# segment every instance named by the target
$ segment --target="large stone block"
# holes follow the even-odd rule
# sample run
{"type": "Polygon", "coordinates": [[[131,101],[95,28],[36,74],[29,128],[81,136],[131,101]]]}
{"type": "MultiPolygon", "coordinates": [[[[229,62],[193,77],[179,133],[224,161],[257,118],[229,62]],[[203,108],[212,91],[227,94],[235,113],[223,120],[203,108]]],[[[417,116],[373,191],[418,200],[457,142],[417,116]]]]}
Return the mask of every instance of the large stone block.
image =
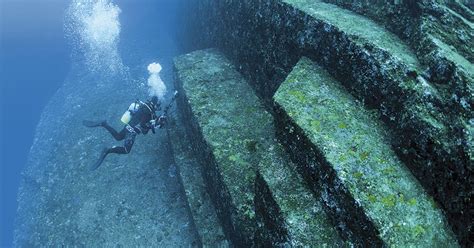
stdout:
{"type": "Polygon", "coordinates": [[[344,245],[322,209],[321,203],[305,185],[302,178],[294,171],[295,167],[286,156],[283,149],[276,141],[272,116],[266,111],[251,88],[230,62],[218,50],[210,49],[195,52],[175,58],[177,82],[183,96],[179,101],[179,105],[188,123],[187,130],[196,153],[203,167],[204,179],[226,234],[236,246],[242,247],[257,246],[340,246],[344,245]]]}
{"type": "Polygon", "coordinates": [[[214,206],[207,191],[202,174],[201,166],[194,156],[190,142],[185,133],[184,127],[175,124],[184,122],[180,116],[176,116],[176,122],[170,123],[170,126],[167,130],[171,145],[178,173],[184,189],[189,207],[201,242],[201,246],[206,247],[218,247],[223,248],[232,246],[226,239],[221,225],[217,217],[214,206]]]}
{"type": "MultiPolygon", "coordinates": [[[[259,1],[241,0],[219,1],[201,0],[190,5],[190,35],[191,47],[218,46],[235,65],[239,71],[252,85],[267,107],[271,108],[272,96],[301,56],[309,57],[320,65],[339,81],[359,100],[369,107],[378,110],[382,119],[399,138],[392,140],[392,144],[400,158],[404,161],[426,189],[442,207],[459,238],[468,242],[469,234],[473,230],[472,215],[468,210],[473,203],[472,179],[474,146],[472,137],[473,123],[472,98],[473,84],[468,53],[472,39],[467,39],[464,45],[458,37],[454,40],[444,38],[437,33],[450,34],[454,32],[459,36],[470,37],[472,31],[448,10],[442,9],[443,1],[403,1],[400,5],[377,1],[349,1],[325,0],[339,4],[343,7],[307,0],[265,0],[259,1]],[[431,27],[436,27],[438,33],[429,32],[431,27]]],[[[448,5],[453,10],[455,5],[464,10],[463,18],[469,21],[469,10],[458,4],[448,5]]]]}
{"type": "Polygon", "coordinates": [[[302,58],[278,90],[275,98],[279,136],[300,166],[307,181],[318,188],[320,182],[324,190],[323,197],[327,206],[338,221],[346,227],[349,238],[365,246],[379,245],[379,239],[386,245],[394,247],[406,247],[410,246],[421,247],[458,247],[457,242],[441,211],[426,193],[417,180],[393,152],[389,140],[390,136],[378,121],[376,115],[367,110],[349,94],[325,71],[307,58],[302,58]]]}
{"type": "MultiPolygon", "coordinates": [[[[474,67],[472,63],[474,59],[474,32],[473,27],[474,13],[466,7],[467,1],[403,1],[397,2],[375,1],[353,1],[325,0],[369,17],[401,37],[415,52],[424,70],[423,76],[429,80],[446,102],[443,109],[447,136],[440,138],[429,138],[436,135],[437,131],[427,135],[418,131],[421,138],[414,142],[415,138],[408,139],[397,146],[401,147],[399,154],[408,162],[412,168],[433,168],[414,171],[418,178],[428,174],[438,176],[431,178],[424,178],[423,183],[433,194],[443,206],[462,244],[466,245],[474,243],[471,233],[474,227],[472,222],[466,221],[473,218],[466,209],[472,204],[473,192],[468,188],[474,183],[469,178],[472,173],[472,162],[474,154],[474,144],[472,140],[473,124],[471,120],[474,116],[473,108],[474,80],[474,67]],[[433,165],[427,166],[422,165],[428,163],[433,165]],[[450,139],[451,143],[445,141],[450,139]]],[[[423,130],[418,125],[414,125],[413,132],[417,129],[423,130]]]]}

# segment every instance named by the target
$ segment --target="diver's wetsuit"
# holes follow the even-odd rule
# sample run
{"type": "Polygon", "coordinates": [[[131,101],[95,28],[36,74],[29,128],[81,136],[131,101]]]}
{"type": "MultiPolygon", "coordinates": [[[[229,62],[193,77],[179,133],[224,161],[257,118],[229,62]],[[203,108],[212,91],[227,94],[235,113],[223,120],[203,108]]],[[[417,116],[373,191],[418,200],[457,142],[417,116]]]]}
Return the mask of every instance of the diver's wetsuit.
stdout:
{"type": "Polygon", "coordinates": [[[118,141],[124,140],[125,138],[124,144],[125,145],[121,147],[117,146],[113,146],[113,147],[108,149],[107,152],[108,153],[126,154],[130,152],[132,147],[134,143],[135,138],[137,134],[132,127],[127,125],[119,132],[118,132],[113,128],[106,123],[105,122],[102,126],[109,131],[114,138],[118,141]]]}
{"type": "Polygon", "coordinates": [[[118,141],[124,140],[124,146],[114,146],[110,148],[105,148],[102,152],[98,160],[91,168],[91,170],[95,170],[100,166],[102,162],[109,153],[124,154],[128,154],[131,150],[135,140],[135,138],[139,133],[147,134],[150,129],[155,134],[154,126],[151,121],[156,119],[156,115],[155,111],[158,110],[159,102],[157,106],[153,105],[148,102],[146,103],[140,102],[138,109],[131,114],[131,118],[128,124],[119,132],[118,132],[105,121],[100,122],[96,123],[87,121],[83,121],[85,126],[92,127],[102,126],[118,141]]]}
{"type": "Polygon", "coordinates": [[[113,128],[106,123],[107,122],[102,123],[102,126],[111,133],[112,136],[118,141],[124,140],[124,146],[120,147],[116,146],[108,149],[106,153],[126,154],[130,152],[135,140],[136,135],[142,133],[147,134],[150,128],[154,134],[154,127],[150,123],[150,121],[155,119],[156,115],[154,109],[144,103],[140,105],[138,110],[133,114],[129,124],[125,125],[122,130],[118,132],[113,128]]]}

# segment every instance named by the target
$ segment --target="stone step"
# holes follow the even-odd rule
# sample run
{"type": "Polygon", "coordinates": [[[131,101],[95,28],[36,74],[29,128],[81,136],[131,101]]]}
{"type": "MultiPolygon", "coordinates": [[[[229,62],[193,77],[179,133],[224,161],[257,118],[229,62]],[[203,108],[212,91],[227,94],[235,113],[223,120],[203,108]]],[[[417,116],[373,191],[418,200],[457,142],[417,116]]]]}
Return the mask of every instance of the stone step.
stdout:
{"type": "MultiPolygon", "coordinates": [[[[425,129],[433,129],[440,133],[446,133],[443,112],[449,104],[437,87],[421,76],[422,68],[415,54],[407,44],[382,26],[366,17],[333,4],[327,3],[317,0],[281,0],[289,9],[297,12],[303,18],[310,18],[306,25],[313,23],[321,26],[321,36],[329,37],[330,41],[316,40],[310,42],[319,43],[331,42],[331,47],[327,52],[323,52],[322,65],[337,77],[341,77],[343,83],[360,99],[384,111],[384,115],[391,120],[399,120],[405,124],[407,118],[418,123],[425,129]],[[345,81],[349,78],[340,75],[347,75],[353,79],[350,83],[345,81]],[[352,70],[343,69],[345,63],[352,70]],[[421,113],[412,109],[422,109],[421,113]],[[412,108],[399,106],[415,106],[412,108]],[[334,68],[337,63],[339,68],[334,68]],[[427,114],[430,121],[427,121],[427,114]]],[[[461,62],[460,56],[450,52],[450,57],[454,57],[461,62]]],[[[310,43],[303,46],[313,46],[321,44],[310,43]]]]}
{"type": "Polygon", "coordinates": [[[457,9],[460,13],[457,12],[453,9],[449,7],[445,7],[446,10],[454,16],[460,20],[466,25],[470,27],[472,29],[474,29],[474,22],[473,24],[474,18],[473,20],[474,16],[473,14],[469,9],[465,9],[461,7],[464,5],[460,5],[457,9]]]}
{"type": "MultiPolygon", "coordinates": [[[[273,223],[283,222],[283,229],[287,229],[287,243],[291,247],[308,247],[312,246],[325,247],[351,247],[351,242],[342,242],[329,220],[323,208],[323,204],[320,200],[320,191],[316,189],[316,198],[304,183],[303,178],[295,171],[296,165],[292,163],[281,145],[277,144],[274,127],[273,125],[269,124],[270,128],[267,128],[266,140],[262,136],[262,148],[261,161],[258,163],[260,176],[257,177],[256,188],[256,210],[263,213],[256,213],[262,220],[268,234],[262,234],[264,240],[269,239],[273,242],[265,247],[274,246],[275,242],[274,233],[278,233],[278,230],[272,229],[273,223]],[[275,220],[277,216],[272,212],[278,212],[282,219],[281,221],[275,220]],[[280,211],[272,211],[275,207],[280,211]]],[[[268,241],[263,243],[268,245],[268,241]]]]}
{"type": "MultiPolygon", "coordinates": [[[[421,69],[429,72],[423,74],[430,79],[431,83],[437,90],[441,96],[442,105],[448,112],[455,112],[457,116],[467,115],[464,119],[472,118],[472,96],[474,88],[473,81],[474,67],[472,63],[474,52],[473,30],[474,24],[463,16],[469,17],[461,3],[454,2],[443,4],[439,3],[434,6],[429,3],[419,4],[424,11],[413,16],[408,13],[412,3],[397,4],[381,2],[375,4],[370,2],[359,3],[335,0],[322,0],[331,3],[336,4],[351,11],[359,13],[377,21],[388,28],[397,31],[399,36],[403,36],[413,49],[417,50],[417,55],[422,64],[421,69]],[[405,13],[395,18],[380,16],[385,12],[391,12],[388,16],[397,13],[405,13]],[[421,18],[422,13],[427,17],[421,18]],[[452,26],[457,27],[454,31],[452,26]]],[[[349,25],[352,21],[350,16],[345,23],[349,25]]],[[[385,30],[382,26],[377,29],[385,30]]],[[[365,28],[369,28],[368,24],[365,28]]]]}
{"type": "MultiPolygon", "coordinates": [[[[474,67],[472,63],[474,52],[474,42],[472,24],[472,13],[458,1],[442,2],[434,3],[430,1],[414,4],[414,2],[407,1],[400,3],[378,2],[368,1],[362,2],[331,0],[324,0],[368,17],[396,33],[415,50],[422,66],[426,71],[422,74],[436,87],[437,97],[442,102],[437,108],[425,107],[439,101],[421,97],[422,103],[413,104],[409,101],[417,98],[409,97],[405,104],[405,110],[400,111],[399,115],[392,115],[393,119],[389,124],[396,124],[394,128],[402,138],[392,144],[398,148],[397,152],[428,191],[444,209],[456,235],[461,243],[469,242],[469,230],[474,229],[467,210],[472,203],[472,192],[469,180],[470,168],[474,155],[474,147],[470,136],[474,123],[470,120],[474,118],[474,97],[474,67]],[[414,10],[420,12],[415,14],[409,12],[414,10]]],[[[418,84],[413,84],[414,88],[423,83],[423,78],[419,77],[418,84]]],[[[375,108],[384,109],[383,104],[375,108]]]]}
{"type": "Polygon", "coordinates": [[[201,170],[200,165],[194,156],[190,142],[185,133],[184,127],[182,125],[183,121],[180,116],[176,116],[174,121],[167,130],[169,133],[169,137],[171,142],[175,163],[184,188],[191,213],[200,238],[202,247],[218,247],[223,248],[231,246],[225,237],[224,233],[209,195],[207,192],[205,184],[201,175],[201,170]]]}
{"type": "MultiPolygon", "coordinates": [[[[428,37],[437,47],[440,51],[440,55],[448,60],[453,63],[469,77],[474,80],[474,65],[470,62],[464,57],[457,52],[451,47],[450,46],[439,39],[431,35],[428,35],[428,37]]],[[[471,84],[471,92],[473,91],[472,86],[471,84]]],[[[467,101],[473,101],[469,99],[468,99],[467,101]]],[[[474,46],[474,41],[473,44],[474,46]]]]}
{"type": "Polygon", "coordinates": [[[372,246],[380,241],[390,247],[457,247],[458,245],[441,211],[423,189],[416,179],[392,151],[389,141],[390,137],[376,120],[377,116],[367,110],[349,94],[325,71],[307,58],[302,58],[279,88],[274,97],[277,127],[279,132],[279,137],[288,149],[299,166],[308,182],[318,187],[320,181],[324,190],[323,197],[326,205],[341,225],[346,227],[347,236],[357,244],[372,246]]]}
{"type": "MultiPolygon", "coordinates": [[[[425,24],[420,27],[424,32],[416,43],[423,41],[419,52],[430,69],[430,80],[438,84],[433,84],[420,75],[419,69],[410,62],[409,58],[416,58],[402,41],[383,37],[391,37],[395,36],[367,18],[336,6],[309,0],[284,0],[282,1],[306,16],[310,16],[315,19],[306,21],[306,29],[318,33],[317,45],[312,45],[325,52],[315,55],[310,52],[311,58],[316,60],[345,86],[351,93],[368,106],[379,110],[385,122],[400,138],[392,143],[399,155],[426,189],[442,206],[460,239],[467,239],[465,226],[471,226],[466,209],[473,203],[468,199],[472,194],[469,185],[470,164],[472,160],[472,147],[465,135],[473,127],[469,120],[473,118],[472,108],[474,101],[472,96],[474,88],[472,73],[473,69],[472,64],[448,45],[430,34],[432,25],[425,24]],[[422,54],[426,50],[434,51],[426,55],[422,54]],[[394,45],[386,46],[390,39],[394,45]],[[344,13],[340,18],[335,13],[344,13]],[[322,28],[311,28],[320,24],[322,28]],[[352,26],[363,27],[352,30],[352,26]],[[379,38],[371,33],[381,34],[379,38]],[[408,56],[401,56],[405,52],[408,56]]],[[[304,31],[308,35],[312,34],[308,31],[304,31]]]]}
{"type": "Polygon", "coordinates": [[[371,20],[365,17],[335,5],[326,3],[316,0],[281,0],[284,2],[316,19],[325,23],[328,28],[334,28],[338,29],[360,44],[370,44],[381,49],[385,50],[393,56],[399,59],[405,64],[415,69],[419,70],[419,63],[416,56],[406,44],[395,35],[371,20]]]}
{"type": "MultiPolygon", "coordinates": [[[[187,18],[192,36],[181,40],[192,42],[189,51],[198,47],[218,46],[235,65],[262,98],[269,108],[272,103],[272,96],[301,56],[308,56],[324,68],[358,99],[381,114],[383,120],[400,138],[392,141],[397,153],[448,215],[450,223],[460,239],[468,240],[473,224],[468,210],[473,203],[470,177],[473,154],[472,137],[473,120],[472,101],[473,81],[464,70],[445,58],[444,54],[428,36],[433,31],[432,24],[442,33],[456,33],[471,41],[468,30],[455,28],[445,22],[444,14],[437,16],[416,14],[419,1],[402,1],[403,8],[393,7],[400,2],[374,1],[355,1],[323,0],[333,2],[378,21],[365,27],[378,29],[382,25],[406,39],[416,51],[419,60],[429,68],[428,76],[407,65],[396,52],[406,50],[413,57],[409,49],[396,49],[388,50],[369,39],[351,34],[347,27],[351,25],[342,23],[339,29],[337,20],[332,22],[330,18],[310,14],[321,4],[317,1],[284,0],[263,0],[256,4],[250,1],[230,0],[217,2],[213,0],[201,0],[190,6],[187,18]]],[[[440,1],[422,1],[424,5],[430,5],[438,13],[440,1]]],[[[324,14],[338,13],[341,8],[332,8],[324,14]]],[[[350,16],[359,20],[365,18],[349,12],[350,16]]],[[[359,23],[350,18],[344,18],[348,23],[359,23]]],[[[403,42],[396,41],[403,47],[403,42]]]]}
{"type": "Polygon", "coordinates": [[[252,89],[226,58],[214,48],[195,52],[175,58],[176,79],[177,87],[184,94],[177,100],[184,119],[189,120],[186,127],[194,150],[202,166],[205,181],[226,235],[238,247],[245,247],[262,245],[333,246],[343,246],[342,241],[322,210],[322,204],[303,183],[303,179],[294,171],[295,165],[290,162],[276,140],[272,117],[267,113],[252,89]]]}

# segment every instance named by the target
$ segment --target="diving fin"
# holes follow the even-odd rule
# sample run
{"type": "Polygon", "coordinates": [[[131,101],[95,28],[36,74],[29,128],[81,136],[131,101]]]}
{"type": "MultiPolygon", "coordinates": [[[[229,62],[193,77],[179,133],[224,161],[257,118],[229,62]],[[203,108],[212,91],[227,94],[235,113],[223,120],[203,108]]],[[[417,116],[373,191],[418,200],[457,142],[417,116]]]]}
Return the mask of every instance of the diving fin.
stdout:
{"type": "Polygon", "coordinates": [[[102,152],[99,158],[94,165],[90,167],[90,170],[93,171],[95,170],[101,165],[105,158],[108,153],[108,149],[106,148],[105,147],[102,151],[102,152]]]}
{"type": "Polygon", "coordinates": [[[95,121],[83,120],[83,122],[82,122],[84,126],[89,127],[96,127],[103,126],[103,122],[104,123],[106,122],[102,120],[103,121],[95,121]]]}

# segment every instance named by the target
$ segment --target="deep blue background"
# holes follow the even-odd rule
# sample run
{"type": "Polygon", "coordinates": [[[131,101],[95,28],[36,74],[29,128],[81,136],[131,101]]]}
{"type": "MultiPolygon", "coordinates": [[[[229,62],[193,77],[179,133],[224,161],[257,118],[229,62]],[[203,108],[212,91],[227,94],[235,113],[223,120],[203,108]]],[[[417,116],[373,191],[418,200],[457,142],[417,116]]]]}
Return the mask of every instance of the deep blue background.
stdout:
{"type": "Polygon", "coordinates": [[[16,198],[20,177],[20,173],[24,168],[30,147],[32,143],[35,129],[40,117],[42,110],[50,98],[60,86],[68,72],[70,65],[70,49],[64,37],[63,27],[65,10],[69,1],[61,0],[36,1],[32,0],[0,0],[0,82],[1,100],[0,117],[0,163],[0,245],[4,247],[11,246],[13,235],[13,225],[17,207],[16,198]]]}
{"type": "MultiPolygon", "coordinates": [[[[0,247],[8,247],[12,245],[14,222],[17,206],[16,197],[21,176],[21,172],[25,167],[28,155],[34,136],[35,128],[40,118],[41,112],[52,96],[62,84],[69,71],[71,62],[70,54],[72,49],[65,37],[64,28],[65,11],[70,1],[66,0],[0,0],[0,141],[0,247]]],[[[179,41],[169,39],[179,27],[178,18],[179,6],[187,0],[117,0],[113,1],[121,8],[120,21],[122,27],[120,41],[120,51],[126,65],[131,61],[143,61],[143,75],[147,76],[146,65],[158,58],[165,56],[175,55],[175,43],[179,41]]]]}

